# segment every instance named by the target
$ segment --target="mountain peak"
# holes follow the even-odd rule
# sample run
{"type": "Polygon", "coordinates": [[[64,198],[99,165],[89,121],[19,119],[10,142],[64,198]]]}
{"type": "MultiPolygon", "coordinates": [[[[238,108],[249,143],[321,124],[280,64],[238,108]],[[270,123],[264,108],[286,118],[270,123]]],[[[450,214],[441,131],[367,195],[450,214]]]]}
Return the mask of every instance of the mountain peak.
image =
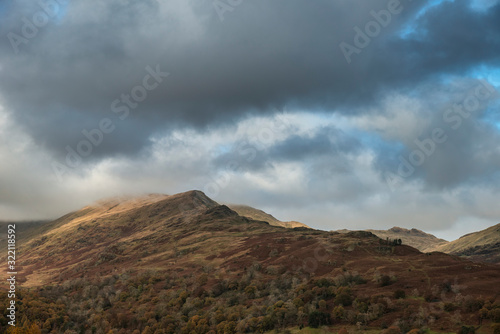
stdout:
{"type": "Polygon", "coordinates": [[[423,237],[430,236],[430,234],[424,232],[418,229],[414,228],[408,229],[395,226],[388,230],[389,231],[395,233],[399,233],[406,234],[414,236],[421,236],[423,237]]]}
{"type": "Polygon", "coordinates": [[[389,231],[397,233],[403,233],[401,232],[405,233],[410,231],[407,229],[395,226],[396,227],[392,227],[389,231]]]}

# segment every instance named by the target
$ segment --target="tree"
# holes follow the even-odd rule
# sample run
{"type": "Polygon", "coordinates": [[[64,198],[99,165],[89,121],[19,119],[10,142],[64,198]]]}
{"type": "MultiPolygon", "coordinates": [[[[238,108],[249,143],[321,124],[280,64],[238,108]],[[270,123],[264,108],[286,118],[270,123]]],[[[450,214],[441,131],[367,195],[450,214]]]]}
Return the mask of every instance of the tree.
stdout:
{"type": "Polygon", "coordinates": [[[255,297],[257,289],[255,286],[247,286],[244,291],[250,299],[256,298],[255,297]]]}
{"type": "Polygon", "coordinates": [[[388,328],[381,333],[385,334],[400,334],[401,332],[400,328],[396,326],[392,326],[388,328]]]}
{"type": "Polygon", "coordinates": [[[153,332],[150,328],[149,326],[146,326],[144,330],[143,330],[141,334],[153,334],[153,332]]]}
{"type": "Polygon", "coordinates": [[[26,334],[41,334],[41,331],[37,324],[33,323],[32,323],[28,330],[27,329],[26,334]]]}
{"type": "Polygon", "coordinates": [[[325,311],[327,306],[326,302],[325,300],[321,300],[318,302],[318,306],[321,311],[325,311]]]}
{"type": "Polygon", "coordinates": [[[474,334],[475,332],[475,327],[473,326],[462,326],[459,332],[459,334],[474,334]]]}
{"type": "Polygon", "coordinates": [[[297,297],[297,299],[296,297],[293,301],[293,303],[297,309],[303,306],[304,304],[305,303],[301,300],[303,299],[301,299],[297,297]]]}
{"type": "Polygon", "coordinates": [[[338,320],[339,321],[343,319],[345,314],[345,310],[344,310],[343,306],[340,305],[335,307],[332,312],[332,316],[334,320],[338,320]]]}
{"type": "Polygon", "coordinates": [[[395,291],[394,292],[394,298],[397,299],[402,299],[406,298],[406,294],[404,290],[399,289],[395,291]]]}
{"type": "Polygon", "coordinates": [[[382,287],[388,286],[388,285],[392,284],[392,282],[391,277],[387,275],[383,275],[380,280],[380,283],[382,287]]]}
{"type": "Polygon", "coordinates": [[[335,300],[336,304],[338,304],[344,306],[350,306],[352,303],[353,299],[350,293],[350,289],[346,289],[336,296],[335,300]]]}
{"type": "Polygon", "coordinates": [[[331,323],[330,315],[328,313],[316,311],[314,311],[309,314],[308,324],[310,328],[317,328],[321,326],[328,325],[332,324],[331,323]]]}

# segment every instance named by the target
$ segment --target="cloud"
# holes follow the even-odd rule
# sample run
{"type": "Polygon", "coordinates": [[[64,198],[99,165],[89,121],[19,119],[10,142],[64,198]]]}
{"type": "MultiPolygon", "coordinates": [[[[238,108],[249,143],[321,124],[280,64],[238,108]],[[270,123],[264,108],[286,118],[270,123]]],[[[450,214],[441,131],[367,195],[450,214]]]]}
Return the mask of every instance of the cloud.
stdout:
{"type": "MultiPolygon", "coordinates": [[[[301,1],[247,2],[227,13],[225,21],[221,23],[212,3],[174,0],[159,3],[155,1],[111,1],[104,3],[80,0],[68,3],[63,18],[49,20],[27,44],[19,45],[20,53],[15,55],[7,39],[3,39],[1,58],[3,80],[0,88],[7,107],[16,111],[15,120],[26,127],[35,140],[42,142],[55,153],[65,155],[65,145],[76,145],[81,138],[81,130],[94,128],[102,117],[117,118],[110,108],[111,103],[140,83],[146,73],[144,67],[160,65],[161,70],[171,72],[171,77],[158,88],[149,93],[127,122],[122,123],[92,156],[99,157],[117,153],[134,154],[149,144],[151,134],[183,124],[198,127],[216,123],[236,121],[247,113],[273,113],[273,106],[292,105],[312,111],[328,109],[353,113],[361,104],[375,103],[384,91],[409,86],[448,73],[463,73],[478,62],[498,64],[494,34],[497,30],[498,6],[493,7],[486,13],[473,11],[464,4],[446,2],[434,7],[417,21],[418,31],[430,31],[428,35],[412,39],[398,39],[397,31],[418,11],[421,5],[403,2],[401,15],[394,15],[390,25],[348,66],[339,47],[341,41],[352,43],[355,33],[352,25],[363,26],[373,18],[369,12],[383,10],[388,7],[387,1],[374,1],[368,6],[359,2],[319,1],[312,3],[301,1]],[[467,27],[467,31],[457,31],[458,27],[467,27]]],[[[35,3],[25,7],[18,3],[10,10],[8,23],[2,29],[4,35],[10,32],[21,33],[22,17],[30,18],[41,9],[35,3]]]]}
{"type": "Polygon", "coordinates": [[[357,121],[364,129],[374,131],[387,141],[397,144],[389,148],[385,147],[383,152],[379,152],[376,163],[377,167],[384,176],[387,172],[395,174],[401,179],[409,181],[417,179],[423,181],[426,186],[440,188],[453,188],[469,182],[490,182],[497,179],[497,171],[500,166],[500,153],[495,144],[500,139],[498,129],[490,122],[486,121],[491,113],[496,113],[499,93],[485,81],[466,79],[456,79],[444,85],[440,83],[430,84],[418,94],[414,90],[413,97],[397,96],[387,100],[382,111],[374,117],[364,116],[357,121]]]}

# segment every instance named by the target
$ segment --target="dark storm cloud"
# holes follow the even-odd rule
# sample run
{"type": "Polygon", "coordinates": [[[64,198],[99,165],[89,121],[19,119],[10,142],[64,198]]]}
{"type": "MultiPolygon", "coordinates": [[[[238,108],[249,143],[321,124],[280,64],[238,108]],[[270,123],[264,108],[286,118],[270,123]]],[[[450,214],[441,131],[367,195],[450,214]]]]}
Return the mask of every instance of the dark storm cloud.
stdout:
{"type": "MultiPolygon", "coordinates": [[[[478,64],[498,64],[500,9],[498,5],[485,12],[473,11],[465,1],[448,2],[432,7],[416,20],[415,15],[424,6],[415,2],[401,1],[401,14],[392,16],[391,22],[358,54],[353,54],[350,66],[338,46],[342,42],[354,44],[354,25],[363,28],[373,18],[369,11],[386,10],[390,0],[364,1],[245,1],[231,12],[226,12],[222,23],[211,2],[177,1],[108,1],[104,3],[76,0],[59,6],[61,11],[47,22],[28,43],[19,45],[19,54],[14,54],[8,38],[2,39],[0,92],[6,107],[25,130],[41,145],[64,157],[67,145],[74,148],[83,137],[82,131],[97,128],[100,120],[110,118],[116,127],[86,161],[114,154],[134,154],[148,145],[151,134],[181,125],[200,127],[234,121],[249,113],[272,113],[274,105],[288,105],[309,110],[342,110],[353,113],[371,109],[365,107],[377,105],[381,94],[388,91],[410,89],[448,74],[465,74],[478,64]],[[141,83],[148,73],[146,66],[157,67],[171,74],[134,109],[129,107],[130,116],[122,122],[112,108],[112,103],[141,83]],[[416,31],[403,40],[399,34],[410,23],[416,31]]],[[[8,18],[0,30],[4,37],[13,32],[20,34],[26,18],[32,21],[41,8],[37,2],[10,3],[8,18]]],[[[271,154],[274,158],[300,156],[307,152],[324,148],[325,141],[310,142],[294,138],[271,154]]],[[[125,107],[125,101],[114,106],[125,107]]]]}
{"type": "Polygon", "coordinates": [[[358,140],[348,135],[341,130],[334,128],[324,128],[317,131],[313,137],[308,138],[303,136],[296,135],[289,138],[285,141],[275,146],[269,151],[269,155],[279,160],[300,161],[308,158],[329,155],[338,155],[344,153],[351,153],[356,154],[359,150],[361,146],[358,140]]]}
{"type": "MultiPolygon", "coordinates": [[[[106,139],[95,155],[135,152],[146,145],[150,134],[176,124],[203,126],[215,122],[235,120],[249,112],[273,112],[271,106],[287,104],[312,110],[344,106],[358,107],[370,102],[384,89],[393,89],[449,71],[464,72],[472,62],[494,60],[497,40],[491,36],[499,15],[497,8],[485,14],[472,11],[463,4],[443,4],[433,9],[416,23],[430,33],[417,41],[397,39],[397,32],[412,18],[423,4],[401,1],[402,10],[370,45],[359,54],[353,55],[353,62],[348,65],[339,47],[340,42],[353,43],[355,25],[362,27],[373,18],[369,11],[387,9],[388,0],[372,1],[369,5],[360,1],[309,1],[246,1],[226,14],[222,23],[211,2],[171,1],[133,1],[121,2],[71,1],[59,16],[49,20],[28,43],[19,45],[19,54],[14,54],[8,39],[4,38],[1,52],[2,78],[0,89],[6,105],[36,139],[57,152],[64,153],[65,145],[75,145],[81,138],[81,130],[94,128],[102,117],[116,117],[110,109],[111,103],[140,83],[146,74],[145,67],[158,65],[172,75],[132,112],[132,117],[118,127],[111,139],[106,139]],[[463,18],[470,26],[469,34],[448,35],[463,18]],[[478,54],[470,52],[471,45],[482,49],[478,54]],[[455,49],[448,51],[443,44],[447,40],[455,49]],[[447,66],[436,66],[437,56],[447,66]],[[447,15],[436,15],[440,11],[446,11],[447,15]]],[[[1,27],[4,37],[10,32],[21,34],[23,16],[29,19],[40,9],[38,4],[30,2],[11,6],[7,24],[1,27]]]]}
{"type": "Polygon", "coordinates": [[[483,12],[474,11],[470,7],[470,1],[446,1],[435,7],[417,20],[416,25],[418,30],[414,33],[413,38],[400,45],[403,49],[395,48],[396,52],[403,51],[406,55],[408,60],[415,56],[416,50],[419,54],[417,65],[428,72],[443,73],[465,73],[472,66],[488,63],[498,65],[500,61],[499,54],[493,50],[499,46],[500,20],[500,3],[483,12]]]}

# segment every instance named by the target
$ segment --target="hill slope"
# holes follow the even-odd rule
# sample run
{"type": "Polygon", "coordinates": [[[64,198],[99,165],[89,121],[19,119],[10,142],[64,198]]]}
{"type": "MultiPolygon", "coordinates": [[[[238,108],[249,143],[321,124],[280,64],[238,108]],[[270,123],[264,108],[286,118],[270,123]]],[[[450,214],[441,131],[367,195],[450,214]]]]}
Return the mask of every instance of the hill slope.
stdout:
{"type": "MultiPolygon", "coordinates": [[[[418,249],[423,252],[428,252],[436,250],[438,246],[446,245],[448,241],[438,238],[431,234],[426,233],[420,230],[414,228],[408,229],[398,227],[394,227],[388,230],[374,230],[370,229],[366,231],[370,232],[376,235],[380,238],[384,240],[389,239],[391,240],[396,239],[401,239],[404,244],[409,245],[413,247],[418,249]]],[[[348,230],[341,230],[338,232],[344,233],[348,232],[348,230]]]]}
{"type": "MultiPolygon", "coordinates": [[[[500,274],[499,266],[477,263],[441,253],[424,254],[407,245],[397,246],[388,245],[370,232],[335,233],[306,229],[287,229],[244,217],[224,205],[220,205],[198,190],[170,196],[158,195],[146,198],[109,201],[87,207],[44,225],[43,233],[18,243],[18,284],[25,288],[19,296],[18,313],[27,317],[23,326],[34,325],[49,333],[79,332],[84,333],[209,333],[264,332],[302,326],[360,326],[379,330],[393,324],[405,332],[413,328],[429,328],[456,333],[462,326],[478,325],[479,309],[484,306],[482,332],[492,332],[490,324],[500,310],[500,286],[496,283],[500,274]]],[[[6,310],[8,300],[5,293],[0,292],[0,308],[6,310]]],[[[5,318],[0,318],[0,332],[5,332],[5,318]]]]}
{"type": "Polygon", "coordinates": [[[495,263],[500,263],[500,224],[498,224],[478,232],[467,234],[456,240],[437,248],[438,251],[464,256],[468,257],[476,261],[479,261],[495,263]]]}
{"type": "Polygon", "coordinates": [[[0,249],[6,249],[7,245],[7,235],[8,225],[12,224],[16,225],[16,231],[19,235],[20,241],[27,240],[36,235],[40,235],[40,228],[46,224],[50,221],[30,221],[12,222],[0,221],[0,249]]]}
{"type": "Polygon", "coordinates": [[[246,205],[242,205],[228,204],[228,207],[235,211],[240,215],[254,220],[258,220],[267,222],[271,225],[275,226],[279,226],[289,228],[302,227],[311,228],[305,224],[298,222],[294,221],[290,221],[284,222],[277,219],[273,216],[263,211],[246,205]]]}

